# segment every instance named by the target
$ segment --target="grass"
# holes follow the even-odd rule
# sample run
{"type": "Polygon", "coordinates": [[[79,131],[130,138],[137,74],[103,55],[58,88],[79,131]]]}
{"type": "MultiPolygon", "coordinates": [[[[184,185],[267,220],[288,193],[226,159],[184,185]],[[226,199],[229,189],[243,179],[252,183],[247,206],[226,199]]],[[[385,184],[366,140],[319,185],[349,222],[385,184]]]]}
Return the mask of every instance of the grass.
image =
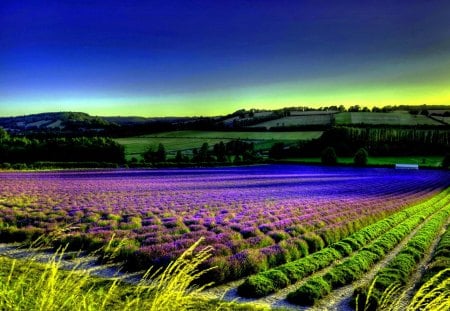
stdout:
{"type": "MultiPolygon", "coordinates": [[[[403,299],[406,294],[398,284],[392,284],[385,290],[380,298],[380,305],[377,310],[390,311],[399,311],[397,310],[413,311],[420,310],[425,311],[450,310],[450,267],[441,271],[420,287],[406,307],[402,303],[403,299]]],[[[360,301],[361,296],[356,298],[356,311],[368,311],[373,310],[371,303],[372,296],[375,286],[377,280],[375,278],[368,290],[367,298],[360,301]]]]}
{"type": "Polygon", "coordinates": [[[231,132],[209,131],[174,131],[148,135],[146,135],[115,139],[115,141],[124,146],[127,161],[134,157],[141,159],[141,154],[147,149],[149,145],[156,146],[160,143],[164,145],[169,154],[174,155],[178,150],[190,152],[194,148],[200,148],[203,143],[207,142],[210,147],[221,141],[225,143],[229,141],[238,139],[250,142],[254,142],[256,150],[268,150],[276,142],[292,143],[301,140],[309,140],[317,138],[323,133],[319,131],[297,132],[231,132]]]}
{"type": "Polygon", "coordinates": [[[302,126],[318,125],[322,125],[326,126],[331,124],[332,116],[333,115],[325,113],[321,115],[317,114],[318,115],[301,115],[284,117],[279,119],[267,121],[260,123],[249,127],[263,127],[267,128],[276,127],[302,126]]]}
{"type": "Polygon", "coordinates": [[[87,271],[74,269],[70,271],[62,271],[62,259],[65,251],[60,249],[47,263],[38,263],[32,259],[23,259],[17,260],[4,257],[0,257],[0,310],[41,310],[45,311],[62,310],[168,310],[267,310],[256,305],[240,304],[209,299],[201,295],[202,287],[192,286],[193,282],[205,272],[199,269],[199,265],[210,257],[210,248],[197,249],[201,241],[198,241],[162,271],[153,271],[149,270],[137,285],[124,284],[118,278],[112,281],[91,277],[87,271]]]}
{"type": "MultiPolygon", "coordinates": [[[[210,256],[209,247],[197,250],[200,240],[163,271],[152,273],[148,271],[143,279],[136,285],[123,284],[119,279],[112,280],[104,280],[90,276],[87,271],[77,271],[76,269],[65,271],[61,269],[64,250],[59,250],[47,263],[39,263],[29,259],[12,259],[5,257],[0,257],[0,310],[9,310],[142,310],[224,310],[228,311],[235,310],[249,311],[268,310],[270,308],[254,304],[244,304],[207,298],[201,295],[202,287],[190,286],[204,271],[199,270],[200,264],[210,256]]],[[[416,293],[406,308],[400,304],[403,298],[399,287],[393,286],[383,293],[384,306],[390,311],[405,310],[409,311],[418,310],[447,310],[450,306],[450,269],[445,269],[422,286],[416,293]]],[[[308,298],[312,302],[325,294],[319,290],[331,290],[319,277],[315,281],[319,286],[312,286],[308,298]]],[[[366,305],[362,310],[370,310],[366,305]]]]}

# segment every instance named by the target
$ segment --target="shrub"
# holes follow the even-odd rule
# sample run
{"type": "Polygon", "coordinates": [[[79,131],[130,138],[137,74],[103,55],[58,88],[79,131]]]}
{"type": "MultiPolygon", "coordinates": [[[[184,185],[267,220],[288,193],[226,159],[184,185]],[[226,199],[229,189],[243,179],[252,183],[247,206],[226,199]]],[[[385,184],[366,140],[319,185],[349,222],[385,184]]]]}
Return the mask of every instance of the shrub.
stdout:
{"type": "Polygon", "coordinates": [[[358,149],[354,156],[354,158],[353,160],[355,165],[358,166],[366,166],[368,161],[368,153],[365,148],[361,148],[359,149],[358,149]]]}
{"type": "Polygon", "coordinates": [[[325,165],[336,165],[337,163],[337,156],[334,148],[332,147],[328,147],[322,151],[321,156],[321,163],[325,165]]]}
{"type": "Polygon", "coordinates": [[[242,284],[237,287],[237,291],[239,295],[243,297],[247,297],[256,298],[265,296],[275,291],[274,287],[273,282],[262,275],[255,275],[246,279],[242,284]]]}
{"type": "Polygon", "coordinates": [[[293,292],[289,293],[287,297],[288,301],[295,304],[308,305],[312,305],[319,299],[323,297],[331,292],[331,288],[327,282],[321,277],[312,277],[306,286],[302,286],[300,290],[293,292]]]}

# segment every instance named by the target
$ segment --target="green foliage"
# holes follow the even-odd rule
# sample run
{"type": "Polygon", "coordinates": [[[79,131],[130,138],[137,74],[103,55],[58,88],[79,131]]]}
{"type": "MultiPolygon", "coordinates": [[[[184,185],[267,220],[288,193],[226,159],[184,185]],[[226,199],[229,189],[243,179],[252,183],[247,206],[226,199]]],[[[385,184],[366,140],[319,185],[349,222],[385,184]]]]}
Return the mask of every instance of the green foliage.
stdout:
{"type": "Polygon", "coordinates": [[[99,162],[124,163],[124,147],[117,143],[111,139],[103,137],[85,137],[63,138],[31,139],[24,137],[15,137],[0,140],[0,162],[17,163],[25,163],[27,164],[44,161],[51,162],[99,162]]]}
{"type": "Polygon", "coordinates": [[[442,167],[446,169],[448,169],[450,166],[450,153],[447,153],[444,157],[442,161],[442,167]]]}
{"type": "Polygon", "coordinates": [[[285,145],[283,142],[278,142],[273,144],[269,151],[269,157],[273,159],[279,159],[283,158],[285,145]]]}
{"type": "Polygon", "coordinates": [[[265,296],[275,291],[274,287],[273,282],[262,275],[255,275],[246,279],[237,289],[239,295],[245,297],[249,297],[256,298],[265,296]]]}
{"type": "Polygon", "coordinates": [[[267,309],[251,305],[208,299],[200,295],[204,287],[190,286],[207,271],[199,270],[200,264],[207,260],[210,255],[210,247],[197,251],[198,241],[165,269],[154,273],[150,269],[136,285],[128,285],[117,279],[113,281],[104,281],[90,276],[88,272],[77,266],[70,271],[62,270],[64,251],[59,251],[45,264],[36,263],[35,259],[23,260],[13,260],[0,256],[0,310],[44,310],[48,311],[65,310],[69,311],[108,310],[118,311],[145,310],[155,311],[188,310],[246,310],[250,311],[267,309]]]}
{"type": "Polygon", "coordinates": [[[438,204],[442,209],[432,216],[417,232],[394,258],[389,262],[387,266],[379,271],[374,278],[373,284],[370,289],[370,296],[369,293],[369,288],[363,288],[354,293],[363,297],[371,296],[370,303],[371,308],[376,308],[380,306],[384,303],[382,299],[383,293],[387,291],[392,284],[396,284],[401,288],[407,281],[410,275],[416,268],[417,264],[423,257],[426,251],[430,246],[442,226],[450,215],[450,206],[448,203],[448,197],[442,201],[443,206],[438,204]]]}
{"type": "Polygon", "coordinates": [[[363,148],[359,148],[355,154],[354,159],[354,164],[357,166],[366,166],[368,161],[368,153],[366,149],[363,148]]]}
{"type": "Polygon", "coordinates": [[[329,284],[321,277],[312,277],[306,286],[302,286],[298,291],[292,292],[288,294],[287,299],[290,303],[305,305],[312,305],[319,299],[327,295],[331,292],[331,288],[329,284]]]}
{"type": "Polygon", "coordinates": [[[325,165],[336,165],[337,163],[337,156],[334,148],[332,147],[328,147],[322,151],[321,156],[321,163],[325,165]]]}
{"type": "MultiPolygon", "coordinates": [[[[259,295],[267,295],[282,288],[282,283],[276,283],[271,278],[269,271],[281,271],[287,278],[291,284],[331,264],[335,261],[351,254],[355,251],[361,250],[353,255],[353,260],[329,272],[324,279],[334,286],[343,285],[361,276],[364,270],[367,271],[377,258],[381,258],[387,251],[391,249],[416,225],[423,220],[423,215],[427,215],[443,206],[448,194],[447,190],[424,202],[407,208],[391,216],[366,227],[354,233],[350,236],[338,242],[300,259],[295,260],[248,278],[243,284],[246,290],[239,290],[239,294],[244,297],[249,293],[258,291],[259,295]],[[259,282],[257,276],[264,276],[264,281],[259,282]],[[370,241],[374,242],[367,245],[370,241]]],[[[302,246],[306,256],[305,241],[298,238],[295,242],[300,250],[302,246]]],[[[309,235],[310,240],[317,235],[309,235]]]]}
{"type": "Polygon", "coordinates": [[[166,160],[166,153],[164,145],[161,142],[158,146],[157,150],[153,150],[153,146],[149,146],[146,151],[142,154],[142,156],[146,162],[152,163],[163,162],[166,160]]]}
{"type": "MultiPolygon", "coordinates": [[[[387,271],[377,279],[375,290],[379,287],[386,289],[381,284],[388,285],[394,283],[404,282],[406,278],[418,259],[417,251],[411,251],[411,248],[423,250],[421,254],[423,257],[423,251],[432,240],[430,239],[444,220],[450,213],[450,205],[446,205],[449,199],[448,191],[444,191],[439,197],[440,200],[436,202],[436,198],[424,203],[409,209],[406,213],[403,213],[403,221],[399,224],[383,234],[371,243],[355,253],[342,262],[336,265],[323,275],[323,282],[327,283],[330,287],[335,288],[348,284],[360,278],[371,268],[373,264],[380,260],[386,252],[392,249],[426,217],[443,208],[419,230],[412,240],[408,244],[404,251],[395,258],[384,271],[387,271]],[[409,213],[416,211],[416,213],[409,217],[409,213]]],[[[309,280],[289,295],[293,297],[292,302],[299,302],[306,305],[309,302],[301,302],[300,298],[317,286],[314,280],[309,280]]],[[[363,242],[362,233],[364,230],[342,241],[348,241],[363,242]]],[[[364,231],[370,233],[377,231],[373,224],[370,229],[364,231]]],[[[314,295],[315,299],[322,298],[318,296],[322,291],[315,291],[314,295]]],[[[400,212],[390,218],[400,220],[400,212]]],[[[384,227],[386,223],[393,222],[381,221],[380,228],[384,227]]]]}

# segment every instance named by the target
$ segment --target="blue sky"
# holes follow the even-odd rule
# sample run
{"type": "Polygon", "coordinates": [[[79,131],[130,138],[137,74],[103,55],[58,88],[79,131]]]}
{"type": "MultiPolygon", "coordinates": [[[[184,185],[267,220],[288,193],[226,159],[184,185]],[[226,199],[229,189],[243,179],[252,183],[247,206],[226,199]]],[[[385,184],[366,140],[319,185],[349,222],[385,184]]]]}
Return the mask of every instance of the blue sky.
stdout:
{"type": "Polygon", "coordinates": [[[337,104],[351,105],[424,104],[450,104],[450,64],[450,1],[164,1],[6,1],[0,3],[0,115],[14,115],[50,111],[82,111],[98,115],[211,115],[229,112],[241,108],[274,108],[286,106],[319,106],[337,104]]]}

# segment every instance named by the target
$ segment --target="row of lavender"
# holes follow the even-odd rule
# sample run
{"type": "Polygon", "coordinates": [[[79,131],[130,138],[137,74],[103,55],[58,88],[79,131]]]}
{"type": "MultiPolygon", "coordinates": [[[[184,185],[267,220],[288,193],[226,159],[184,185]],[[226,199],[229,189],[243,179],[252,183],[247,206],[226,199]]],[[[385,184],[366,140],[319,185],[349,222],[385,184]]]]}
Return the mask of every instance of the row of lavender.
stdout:
{"type": "Polygon", "coordinates": [[[328,168],[296,166],[257,166],[245,168],[178,170],[122,170],[70,172],[0,173],[0,241],[8,241],[32,239],[38,234],[65,230],[58,242],[70,242],[74,248],[94,249],[108,241],[113,234],[126,240],[116,259],[126,261],[128,269],[142,269],[152,265],[164,265],[178,255],[201,236],[205,237],[205,243],[214,247],[216,255],[206,264],[219,266],[209,277],[220,282],[244,276],[305,256],[345,237],[366,225],[431,196],[449,184],[449,173],[437,171],[418,171],[410,172],[381,169],[328,168]]]}

